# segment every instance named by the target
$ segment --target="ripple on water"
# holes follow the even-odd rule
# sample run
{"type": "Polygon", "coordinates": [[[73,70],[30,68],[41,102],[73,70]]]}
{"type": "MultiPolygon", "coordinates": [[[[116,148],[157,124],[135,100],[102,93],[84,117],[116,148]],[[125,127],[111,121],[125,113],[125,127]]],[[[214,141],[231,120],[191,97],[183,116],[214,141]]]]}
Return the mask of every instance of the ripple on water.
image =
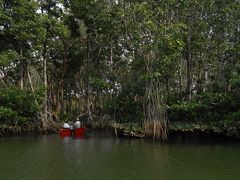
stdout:
{"type": "Polygon", "coordinates": [[[104,137],[92,136],[86,139],[61,138],[56,135],[50,136],[29,137],[17,138],[0,138],[0,179],[6,180],[11,179],[27,179],[31,180],[38,179],[88,179],[158,179],[166,180],[175,179],[181,180],[192,179],[196,180],[209,179],[213,180],[236,179],[240,178],[240,168],[239,143],[233,144],[209,144],[205,145],[193,143],[184,144],[178,143],[156,143],[140,140],[115,139],[105,136],[104,137]]]}

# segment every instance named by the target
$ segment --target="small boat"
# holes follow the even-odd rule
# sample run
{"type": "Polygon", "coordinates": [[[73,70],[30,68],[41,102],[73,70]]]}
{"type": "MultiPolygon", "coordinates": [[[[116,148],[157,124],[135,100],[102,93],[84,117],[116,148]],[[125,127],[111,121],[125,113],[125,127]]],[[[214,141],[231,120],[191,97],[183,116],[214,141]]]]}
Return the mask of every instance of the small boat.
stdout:
{"type": "Polygon", "coordinates": [[[63,128],[62,128],[59,133],[61,137],[70,137],[71,135],[72,134],[70,129],[68,127],[67,129],[63,128]]]}
{"type": "Polygon", "coordinates": [[[73,133],[74,131],[74,136],[77,137],[82,137],[85,133],[86,128],[83,127],[79,128],[74,129],[73,133]]]}
{"type": "Polygon", "coordinates": [[[73,136],[78,137],[83,137],[85,133],[86,128],[82,127],[81,128],[77,128],[73,130],[66,128],[68,129],[62,128],[59,133],[61,137],[69,137],[73,135],[73,136]]]}

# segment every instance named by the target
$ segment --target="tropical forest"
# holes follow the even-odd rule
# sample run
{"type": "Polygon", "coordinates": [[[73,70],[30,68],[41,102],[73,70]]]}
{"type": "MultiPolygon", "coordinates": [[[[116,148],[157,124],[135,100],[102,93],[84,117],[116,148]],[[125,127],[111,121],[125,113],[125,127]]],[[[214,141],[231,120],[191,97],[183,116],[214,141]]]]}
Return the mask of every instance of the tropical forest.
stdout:
{"type": "MultiPolygon", "coordinates": [[[[228,153],[225,146],[217,146],[220,153],[214,155],[222,157],[226,153],[236,157],[229,157],[229,161],[220,158],[219,169],[205,174],[191,175],[192,179],[236,179],[240,177],[235,150],[239,150],[240,130],[240,0],[234,0],[0,0],[0,160],[2,155],[11,152],[12,142],[20,149],[18,153],[23,153],[28,144],[40,143],[36,150],[47,153],[43,147],[53,147],[62,149],[63,140],[58,136],[64,123],[74,123],[77,119],[94,140],[90,141],[97,147],[101,147],[105,137],[96,140],[94,134],[104,134],[108,131],[111,135],[109,142],[114,148],[119,140],[119,150],[111,156],[116,158],[117,152],[121,150],[121,157],[128,156],[135,157],[131,149],[130,142],[134,143],[135,151],[140,153],[141,158],[147,158],[153,162],[161,155],[162,166],[166,165],[166,158],[173,152],[168,143],[179,144],[179,135],[184,151],[188,140],[201,146],[202,140],[207,139],[206,144],[216,144],[208,140],[214,137],[221,140],[226,139],[226,143],[234,141],[228,153]],[[233,173],[227,174],[217,177],[212,174],[221,174],[221,164],[231,164],[233,173]],[[164,146],[169,147],[158,151],[156,146],[164,146]],[[178,138],[172,141],[173,136],[178,138]],[[127,148],[130,152],[124,152],[127,148]]],[[[119,157],[106,170],[109,174],[103,175],[99,168],[102,163],[110,163],[111,158],[102,160],[91,166],[92,170],[99,165],[90,176],[81,171],[82,179],[124,179],[191,179],[190,176],[180,176],[176,171],[176,178],[170,169],[167,175],[165,169],[160,177],[158,171],[160,167],[147,163],[146,159],[132,160],[135,165],[145,163],[142,168],[146,170],[150,167],[151,171],[140,171],[141,167],[132,170],[129,162],[121,169],[127,174],[117,172],[114,166],[124,160],[119,157]],[[130,174],[139,170],[139,174],[130,174]]],[[[86,156],[79,167],[85,168],[84,161],[89,162],[87,158],[97,158],[89,153],[98,153],[90,148],[88,138],[80,138],[78,147],[75,138],[71,137],[66,145],[78,148],[67,152],[75,151],[75,154],[67,154],[69,158],[78,159],[77,153],[84,152],[86,156]],[[86,149],[80,151],[81,147],[86,149]]],[[[57,169],[62,172],[55,176],[41,172],[41,167],[35,167],[43,174],[42,179],[64,179],[64,167],[57,169]]],[[[8,179],[39,179],[31,175],[30,170],[24,169],[29,176],[12,176],[8,179]]],[[[200,150],[194,146],[194,151],[187,150],[185,156],[200,150]]],[[[0,170],[0,176],[7,180],[9,176],[0,170]]],[[[109,152],[109,145],[98,152],[109,152]]],[[[209,160],[207,149],[203,157],[209,160]]],[[[76,177],[67,170],[70,179],[76,177]]],[[[175,170],[186,171],[179,165],[175,170]]],[[[170,157],[168,167],[172,167],[170,157]]],[[[191,163],[186,159],[181,162],[191,163]]],[[[49,160],[45,159],[46,167],[49,160]]],[[[5,164],[11,165],[6,159],[5,164]]],[[[211,167],[205,167],[210,171],[211,167]]]]}

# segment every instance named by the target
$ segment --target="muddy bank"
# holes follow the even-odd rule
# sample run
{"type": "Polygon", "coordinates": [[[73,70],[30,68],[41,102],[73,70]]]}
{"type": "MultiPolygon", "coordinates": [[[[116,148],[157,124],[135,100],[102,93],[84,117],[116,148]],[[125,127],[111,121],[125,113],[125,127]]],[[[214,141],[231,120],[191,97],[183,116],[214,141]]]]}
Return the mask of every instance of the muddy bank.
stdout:
{"type": "Polygon", "coordinates": [[[53,122],[54,123],[49,123],[47,127],[45,127],[41,124],[43,123],[30,123],[19,125],[10,125],[0,124],[0,137],[7,136],[13,136],[30,135],[47,134],[57,133],[60,129],[61,127],[61,123],[53,122]]]}
{"type": "MultiPolygon", "coordinates": [[[[238,131],[237,130],[232,132],[224,130],[220,130],[220,128],[213,126],[202,125],[196,124],[184,123],[178,124],[180,123],[176,124],[171,124],[169,125],[168,134],[168,138],[172,138],[171,137],[180,135],[181,136],[197,136],[201,138],[202,137],[217,137],[226,139],[235,139],[239,140],[240,139],[237,135],[238,131]]],[[[110,132],[111,132],[112,136],[120,138],[135,138],[140,139],[145,138],[152,138],[152,136],[147,135],[141,127],[135,124],[130,126],[125,124],[107,124],[109,125],[101,126],[94,126],[89,125],[89,128],[101,130],[106,130],[110,132]]]]}

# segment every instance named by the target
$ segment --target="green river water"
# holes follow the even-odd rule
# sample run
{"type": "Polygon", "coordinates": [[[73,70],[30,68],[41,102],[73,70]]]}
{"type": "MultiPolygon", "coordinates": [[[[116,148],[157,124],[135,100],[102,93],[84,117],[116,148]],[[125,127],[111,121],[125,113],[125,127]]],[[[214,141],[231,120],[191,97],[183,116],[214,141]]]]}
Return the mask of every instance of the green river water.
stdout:
{"type": "Polygon", "coordinates": [[[14,137],[0,138],[0,180],[52,180],[83,179],[102,180],[125,180],[129,179],[144,180],[214,180],[240,180],[240,142],[224,142],[206,139],[200,141],[199,138],[187,138],[179,137],[165,143],[153,142],[150,140],[140,140],[118,139],[105,135],[96,133],[92,133],[83,139],[66,138],[62,139],[57,135],[51,135],[32,137],[14,137]]]}

